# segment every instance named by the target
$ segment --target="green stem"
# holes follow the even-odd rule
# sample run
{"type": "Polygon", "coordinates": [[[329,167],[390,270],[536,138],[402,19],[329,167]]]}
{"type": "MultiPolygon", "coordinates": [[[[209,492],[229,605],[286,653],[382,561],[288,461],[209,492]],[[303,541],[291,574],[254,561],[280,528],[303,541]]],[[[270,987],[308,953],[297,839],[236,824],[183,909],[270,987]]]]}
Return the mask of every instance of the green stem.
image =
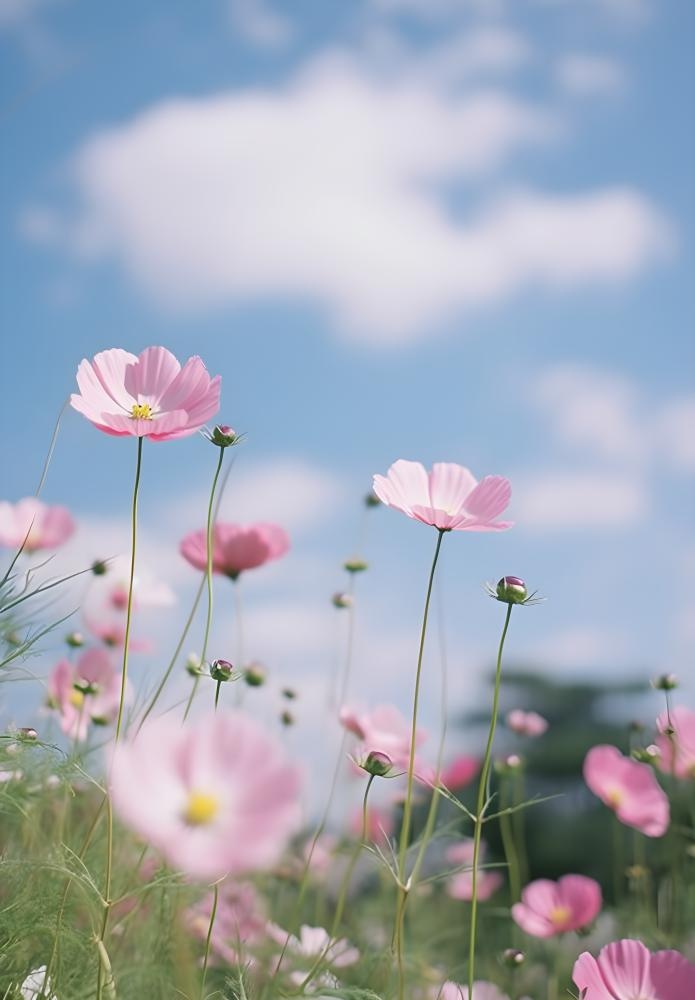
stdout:
{"type": "MultiPolygon", "coordinates": [[[[220,447],[218,461],[211,489],[208,506],[206,533],[206,580],[208,603],[203,643],[201,654],[201,668],[204,668],[206,657],[213,612],[213,590],[212,573],[213,555],[214,499],[218,481],[224,457],[224,448],[220,447]]],[[[196,694],[199,681],[199,677],[195,677],[193,685],[186,706],[184,714],[184,721],[186,720],[196,694]]]]}
{"type": "Polygon", "coordinates": [[[201,1000],[205,999],[205,987],[209,958],[211,940],[218,904],[219,891],[217,883],[213,887],[213,902],[208,930],[206,940],[203,964],[201,990],[201,1000]]]}
{"type": "Polygon", "coordinates": [[[418,710],[423,658],[427,627],[434,577],[445,529],[438,529],[437,541],[429,575],[421,629],[414,693],[406,796],[400,835],[398,862],[399,885],[395,926],[395,939],[397,956],[399,989],[399,1000],[404,1000],[405,992],[403,961],[403,926],[409,888],[406,885],[405,869],[411,822],[418,710]]]}
{"type": "Polygon", "coordinates": [[[623,833],[623,828],[619,821],[614,817],[612,821],[613,827],[613,879],[614,905],[619,905],[622,899],[624,882],[625,868],[625,863],[623,833]]]}
{"type": "Polygon", "coordinates": [[[215,693],[214,704],[215,711],[217,710],[219,699],[220,691],[222,683],[221,681],[217,681],[215,693]]]}
{"type": "Polygon", "coordinates": [[[528,881],[529,864],[526,844],[525,823],[525,814],[524,809],[520,808],[524,800],[525,792],[524,768],[518,768],[512,779],[512,805],[514,810],[511,816],[511,821],[515,846],[517,854],[520,885],[525,885],[528,881]]]}
{"type": "Polygon", "coordinates": [[[498,649],[491,720],[479,783],[474,828],[474,848],[472,864],[472,883],[471,916],[469,944],[468,989],[469,997],[473,1000],[473,992],[475,957],[477,922],[477,881],[484,807],[488,793],[488,785],[491,766],[492,750],[499,709],[499,699],[501,682],[502,656],[513,606],[510,602],[507,606],[507,611],[498,649]]]}
{"type": "Polygon", "coordinates": [[[499,822],[504,852],[508,870],[511,902],[515,903],[520,899],[521,891],[520,865],[514,835],[512,829],[512,817],[505,810],[510,797],[506,794],[508,786],[508,780],[504,777],[501,782],[500,813],[499,822]]]}

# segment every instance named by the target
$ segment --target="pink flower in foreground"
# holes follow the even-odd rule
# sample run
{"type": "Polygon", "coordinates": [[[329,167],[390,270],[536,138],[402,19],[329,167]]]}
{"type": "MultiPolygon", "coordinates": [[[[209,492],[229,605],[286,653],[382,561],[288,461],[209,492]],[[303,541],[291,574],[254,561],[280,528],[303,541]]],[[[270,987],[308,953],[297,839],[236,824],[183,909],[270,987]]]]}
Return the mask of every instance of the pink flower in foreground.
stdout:
{"type": "MultiPolygon", "coordinates": [[[[289,548],[289,539],[284,529],[275,524],[261,523],[246,525],[219,522],[214,525],[212,541],[213,556],[212,561],[213,572],[223,574],[235,580],[242,571],[258,567],[285,554],[289,548]]],[[[187,535],[180,543],[180,552],[191,565],[203,571],[207,570],[207,536],[205,528],[187,535]]]]}
{"type": "Polygon", "coordinates": [[[27,497],[14,504],[4,501],[0,502],[0,546],[16,549],[23,545],[23,552],[30,553],[43,549],[56,548],[65,542],[75,532],[75,523],[67,508],[60,506],[48,506],[35,497],[27,497]]]}
{"type": "Polygon", "coordinates": [[[116,436],[148,437],[154,441],[170,440],[190,435],[203,426],[219,410],[221,376],[211,379],[201,359],[196,356],[190,358],[183,367],[166,348],[148,347],[138,357],[118,347],[98,353],[91,362],[84,359],[77,369],[77,380],[80,393],[71,395],[71,405],[103,432],[116,436]]]}
{"type": "Polygon", "coordinates": [[[662,771],[678,778],[695,778],[695,712],[685,706],[678,706],[671,710],[670,715],[664,713],[657,719],[658,736],[656,742],[660,752],[657,764],[662,771]],[[671,734],[667,735],[668,728],[672,730],[671,734]]]}
{"type": "Polygon", "coordinates": [[[120,695],[121,675],[114,667],[107,652],[102,649],[91,649],[84,652],[74,664],[64,658],[54,667],[47,681],[50,706],[58,711],[62,731],[72,740],[83,741],[87,738],[90,721],[102,724],[110,723],[117,717],[120,695]]]}
{"type": "Polygon", "coordinates": [[[600,885],[593,879],[579,875],[565,875],[556,882],[545,879],[539,879],[532,882],[523,889],[520,902],[513,905],[511,911],[514,921],[527,933],[540,938],[548,938],[560,934],[581,929],[594,921],[602,908],[602,895],[600,885]]]}
{"type": "Polygon", "coordinates": [[[635,828],[650,837],[661,837],[668,828],[670,815],[668,798],[660,786],[650,766],[622,755],[618,749],[610,745],[597,745],[587,753],[583,768],[584,779],[590,790],[615,812],[620,822],[635,828]]]}
{"type": "MultiPolygon", "coordinates": [[[[267,920],[264,914],[261,901],[253,885],[247,882],[237,882],[227,879],[220,885],[217,907],[210,944],[211,954],[230,966],[248,960],[248,956],[239,953],[244,946],[253,946],[267,937],[267,920]]],[[[187,911],[186,921],[192,932],[205,942],[209,928],[214,899],[213,892],[208,892],[204,898],[187,911]]]]}
{"type": "Polygon", "coordinates": [[[651,953],[640,940],[625,939],[607,945],[601,950],[597,959],[587,952],[581,953],[574,966],[572,979],[581,992],[582,1000],[685,1000],[695,996],[695,966],[677,951],[667,950],[651,953]]]}
{"type": "Polygon", "coordinates": [[[536,712],[527,712],[520,709],[515,709],[506,714],[505,721],[507,727],[517,734],[532,737],[537,737],[542,735],[548,730],[548,723],[546,719],[536,712]]]}
{"type": "MultiPolygon", "coordinates": [[[[300,961],[304,961],[309,967],[318,957],[323,955],[325,964],[335,968],[347,967],[356,963],[359,959],[359,951],[345,939],[331,939],[324,928],[301,925],[299,936],[289,935],[281,928],[275,925],[269,925],[269,934],[286,949],[286,953],[300,961]]],[[[299,985],[306,978],[307,972],[294,972],[290,978],[299,985]]]]}
{"type": "Polygon", "coordinates": [[[442,771],[440,777],[441,784],[450,791],[458,791],[468,786],[480,771],[481,763],[479,759],[468,755],[459,755],[446,765],[442,771]]]}
{"type": "MultiPolygon", "coordinates": [[[[473,899],[473,866],[474,843],[472,838],[467,838],[459,843],[448,848],[445,855],[448,863],[454,866],[464,865],[470,867],[466,870],[457,873],[448,878],[447,891],[452,898],[468,901],[473,899]]],[[[498,870],[486,870],[480,866],[485,863],[486,845],[481,843],[480,861],[476,882],[476,896],[478,901],[486,901],[500,888],[503,882],[503,875],[498,870]]]]}
{"type": "MultiPolygon", "coordinates": [[[[429,994],[429,1000],[469,1000],[469,991],[467,986],[448,981],[439,988],[433,988],[429,994]]],[[[509,1000],[508,995],[504,993],[493,983],[478,980],[473,982],[473,1000],[509,1000]]]]}
{"type": "MultiPolygon", "coordinates": [[[[396,769],[407,768],[410,754],[411,724],[395,706],[387,704],[378,706],[370,712],[359,713],[345,706],[340,710],[339,719],[342,726],[357,737],[360,743],[358,756],[366,755],[371,752],[385,753],[392,761],[396,769]]],[[[418,730],[416,734],[416,748],[428,737],[424,730],[418,730]]]]}
{"type": "Polygon", "coordinates": [[[111,783],[114,804],[123,821],[164,855],[171,866],[196,878],[209,881],[224,875],[266,868],[274,863],[300,822],[300,785],[298,769],[288,762],[283,747],[253,720],[243,714],[218,712],[183,727],[168,715],[146,723],[134,739],[118,744],[113,753],[111,783]]]}
{"type": "Polygon", "coordinates": [[[495,520],[508,506],[511,495],[509,480],[499,476],[488,476],[478,482],[467,468],[453,463],[435,463],[429,475],[421,463],[400,459],[391,466],[386,476],[374,475],[373,490],[384,504],[399,510],[408,516],[445,531],[458,530],[490,531],[510,528],[513,522],[495,520]]]}

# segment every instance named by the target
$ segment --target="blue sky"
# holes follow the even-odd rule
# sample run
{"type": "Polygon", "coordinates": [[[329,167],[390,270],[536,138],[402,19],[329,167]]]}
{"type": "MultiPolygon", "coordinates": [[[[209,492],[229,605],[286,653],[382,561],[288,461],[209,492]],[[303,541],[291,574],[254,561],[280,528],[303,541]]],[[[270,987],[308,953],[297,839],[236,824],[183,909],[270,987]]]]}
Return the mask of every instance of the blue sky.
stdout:
{"type": "MultiPolygon", "coordinates": [[[[482,596],[482,581],[520,572],[550,598],[545,606],[516,616],[514,656],[554,672],[648,677],[663,668],[687,675],[693,655],[695,411],[693,327],[693,5],[686,0],[392,0],[93,4],[68,0],[0,0],[3,157],[1,199],[4,350],[0,399],[4,427],[3,496],[14,500],[33,491],[52,426],[81,358],[107,347],[164,344],[182,358],[198,352],[223,381],[222,418],[249,436],[235,463],[222,511],[229,517],[268,517],[288,525],[295,547],[284,563],[249,576],[246,600],[248,653],[266,661],[276,681],[303,686],[308,716],[335,661],[341,628],[327,598],[342,582],[339,563],[351,552],[371,475],[399,457],[455,461],[512,479],[514,530],[502,536],[448,536],[442,568],[454,705],[473,703],[496,639],[501,609],[482,596]]],[[[433,533],[389,510],[372,511],[366,553],[372,568],[360,583],[354,700],[408,703],[420,610],[433,533]]],[[[65,566],[125,549],[134,450],[126,441],[104,438],[75,413],[66,413],[45,491],[47,500],[68,504],[81,521],[80,534],[61,557],[65,566]]],[[[142,510],[144,559],[173,585],[184,608],[196,579],[175,554],[179,535],[201,525],[215,455],[199,438],[146,448],[142,510]]],[[[165,657],[180,609],[149,625],[165,657]]],[[[232,642],[231,611],[217,625],[216,647],[232,642]]],[[[435,721],[436,684],[426,697],[426,713],[435,721]]]]}

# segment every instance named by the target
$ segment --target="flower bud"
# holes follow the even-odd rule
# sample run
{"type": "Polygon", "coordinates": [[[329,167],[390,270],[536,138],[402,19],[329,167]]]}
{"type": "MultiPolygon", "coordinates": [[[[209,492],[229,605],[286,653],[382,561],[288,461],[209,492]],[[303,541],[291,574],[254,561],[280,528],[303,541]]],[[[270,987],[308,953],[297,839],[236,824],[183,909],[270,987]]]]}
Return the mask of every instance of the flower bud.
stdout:
{"type": "Polygon", "coordinates": [[[637,734],[643,732],[645,728],[644,724],[641,720],[634,719],[629,723],[629,727],[630,732],[637,734]]]}
{"type": "Polygon", "coordinates": [[[494,765],[496,773],[503,775],[513,773],[519,771],[523,766],[524,761],[518,754],[508,754],[505,758],[496,761],[494,765]]]}
{"type": "Polygon", "coordinates": [[[393,767],[393,761],[387,754],[376,750],[369,752],[366,756],[359,761],[359,766],[370,775],[383,777],[389,774],[393,767]]]}
{"type": "Polygon", "coordinates": [[[78,631],[73,631],[66,636],[65,641],[70,648],[81,648],[86,643],[83,634],[78,631]]]}
{"type": "Polygon", "coordinates": [[[94,576],[102,576],[106,574],[108,570],[108,565],[106,561],[102,560],[97,560],[92,563],[91,570],[94,576]]]}
{"type": "Polygon", "coordinates": [[[678,687],[678,679],[676,675],[672,673],[668,673],[659,676],[652,681],[652,686],[657,690],[670,691],[678,687]]]}
{"type": "Polygon", "coordinates": [[[521,578],[514,576],[505,576],[499,580],[496,586],[496,596],[499,601],[510,604],[519,604],[524,602],[528,596],[528,591],[525,583],[521,578]]]}
{"type": "Polygon", "coordinates": [[[86,696],[89,695],[94,695],[98,693],[99,689],[98,685],[82,678],[77,678],[73,684],[73,688],[77,691],[86,696]]]}
{"type": "Polygon", "coordinates": [[[190,653],[187,658],[185,664],[185,668],[188,674],[194,677],[200,677],[204,672],[202,663],[200,657],[194,653],[190,653]]]}
{"type": "Polygon", "coordinates": [[[524,963],[525,959],[525,954],[518,949],[512,948],[508,948],[503,953],[503,960],[505,964],[511,967],[517,967],[524,963]]]}
{"type": "Polygon", "coordinates": [[[351,595],[343,592],[336,592],[332,597],[332,602],[335,607],[339,609],[344,609],[352,607],[354,602],[351,595]]]}
{"type": "Polygon", "coordinates": [[[291,688],[287,687],[282,689],[282,695],[285,699],[289,700],[293,700],[297,698],[297,692],[291,688]]]}
{"type": "Polygon", "coordinates": [[[17,730],[17,735],[20,739],[31,742],[38,740],[38,733],[33,727],[22,727],[17,730]]]}
{"type": "Polygon", "coordinates": [[[283,726],[288,727],[292,726],[295,722],[295,719],[292,713],[285,709],[280,716],[280,720],[283,726]]]}
{"type": "Polygon", "coordinates": [[[225,682],[229,681],[233,678],[234,668],[230,662],[222,659],[217,659],[212,664],[210,668],[210,677],[217,682],[225,682]]]}
{"type": "Polygon", "coordinates": [[[266,672],[263,666],[259,663],[251,663],[244,671],[244,678],[248,686],[253,687],[260,687],[266,682],[266,672]]]}
{"type": "Polygon", "coordinates": [[[225,448],[238,443],[239,435],[228,425],[215,425],[209,436],[209,440],[214,444],[221,448],[225,448]]]}
{"type": "Polygon", "coordinates": [[[357,573],[366,571],[368,568],[368,563],[365,561],[358,558],[352,558],[344,561],[343,568],[350,573],[357,573]]]}
{"type": "Polygon", "coordinates": [[[631,756],[636,760],[643,763],[653,764],[659,759],[661,752],[658,746],[653,744],[643,748],[637,748],[633,749],[631,756]]]}
{"type": "Polygon", "coordinates": [[[364,503],[367,508],[372,508],[377,507],[381,505],[381,501],[373,491],[369,491],[364,498],[364,503]]]}
{"type": "Polygon", "coordinates": [[[4,641],[9,645],[14,647],[18,647],[22,645],[23,640],[19,634],[16,630],[11,630],[3,634],[4,641]]]}

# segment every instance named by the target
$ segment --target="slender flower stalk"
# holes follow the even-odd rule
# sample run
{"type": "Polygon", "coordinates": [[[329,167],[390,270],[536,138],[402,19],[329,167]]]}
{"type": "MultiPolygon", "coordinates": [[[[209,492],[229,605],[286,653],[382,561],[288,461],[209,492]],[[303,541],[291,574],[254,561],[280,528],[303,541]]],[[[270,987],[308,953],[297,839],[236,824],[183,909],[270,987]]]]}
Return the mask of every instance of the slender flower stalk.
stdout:
{"type": "MultiPolygon", "coordinates": [[[[521,896],[521,866],[512,824],[514,814],[507,811],[509,805],[513,803],[513,796],[509,797],[509,790],[510,778],[503,776],[500,783],[500,810],[499,822],[503,848],[507,865],[510,889],[510,896],[513,903],[518,902],[521,896]]],[[[515,777],[511,777],[511,782],[515,781],[515,777]]]]}
{"type": "Polygon", "coordinates": [[[405,1000],[405,986],[403,960],[403,926],[409,888],[406,883],[406,861],[411,822],[418,712],[422,667],[429,611],[436,568],[443,538],[446,528],[439,528],[428,581],[420,638],[414,693],[406,795],[400,837],[398,860],[398,895],[394,936],[398,968],[399,1000],[405,1000]]]}
{"type": "MultiPolygon", "coordinates": [[[[213,612],[213,582],[212,578],[213,564],[213,542],[214,512],[214,500],[225,451],[224,446],[219,446],[219,456],[209,498],[206,533],[207,554],[206,577],[205,575],[208,601],[205,629],[200,661],[203,668],[205,662],[213,612]]],[[[189,714],[196,693],[200,678],[196,676],[185,708],[184,717],[184,722],[189,714]]]]}
{"type": "Polygon", "coordinates": [[[495,679],[492,712],[487,741],[479,783],[474,826],[474,846],[472,866],[472,887],[468,975],[468,995],[473,1000],[474,975],[477,922],[477,883],[484,808],[489,795],[489,781],[491,766],[493,744],[499,710],[499,697],[500,693],[503,649],[514,603],[508,602],[504,625],[499,643],[495,679]]]}

